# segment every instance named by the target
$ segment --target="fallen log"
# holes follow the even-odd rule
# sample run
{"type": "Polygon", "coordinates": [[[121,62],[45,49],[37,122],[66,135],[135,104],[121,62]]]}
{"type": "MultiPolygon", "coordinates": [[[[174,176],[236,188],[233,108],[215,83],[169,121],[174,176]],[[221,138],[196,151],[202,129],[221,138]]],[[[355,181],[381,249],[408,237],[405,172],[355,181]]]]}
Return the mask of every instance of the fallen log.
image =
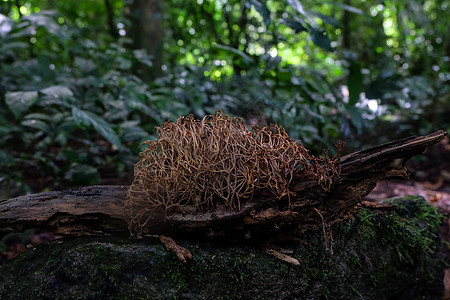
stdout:
{"type": "Polygon", "coordinates": [[[211,299],[398,299],[442,299],[444,270],[445,266],[439,251],[444,246],[438,234],[440,218],[435,209],[419,196],[409,196],[402,199],[395,199],[396,209],[392,213],[384,214],[364,208],[351,219],[332,227],[333,241],[332,252],[323,246],[323,234],[319,231],[310,232],[301,237],[302,241],[285,241],[273,250],[263,250],[260,246],[247,243],[234,243],[225,247],[221,244],[181,238],[177,241],[194,255],[188,264],[179,262],[176,256],[165,250],[156,239],[134,239],[111,237],[83,237],[58,240],[44,244],[0,264],[0,299],[211,299]],[[272,257],[276,250],[277,258],[272,257]]]}
{"type": "Polygon", "coordinates": [[[91,186],[59,191],[54,191],[28,195],[0,201],[0,232],[4,234],[10,232],[19,232],[31,228],[35,228],[63,235],[77,236],[90,235],[128,235],[126,217],[124,213],[123,204],[128,186],[124,185],[112,186],[103,186],[91,186]]]}
{"type": "MultiPolygon", "coordinates": [[[[362,198],[370,192],[378,181],[394,177],[407,177],[405,164],[412,156],[420,154],[429,147],[444,139],[448,133],[442,130],[424,136],[407,138],[346,155],[340,159],[340,178],[326,191],[319,187],[317,182],[294,177],[290,187],[296,194],[281,201],[269,193],[260,193],[237,210],[219,206],[212,211],[200,212],[190,205],[177,213],[153,219],[149,232],[157,234],[170,234],[182,232],[200,232],[212,235],[221,235],[224,229],[235,232],[240,231],[263,235],[281,228],[303,232],[303,231],[333,224],[353,214],[357,210],[362,198]]],[[[9,232],[22,231],[28,228],[37,228],[63,235],[77,236],[96,235],[114,235],[125,236],[129,234],[128,225],[129,218],[124,211],[124,203],[129,186],[90,186],[75,189],[34,194],[0,201],[0,237],[9,232]]]]}

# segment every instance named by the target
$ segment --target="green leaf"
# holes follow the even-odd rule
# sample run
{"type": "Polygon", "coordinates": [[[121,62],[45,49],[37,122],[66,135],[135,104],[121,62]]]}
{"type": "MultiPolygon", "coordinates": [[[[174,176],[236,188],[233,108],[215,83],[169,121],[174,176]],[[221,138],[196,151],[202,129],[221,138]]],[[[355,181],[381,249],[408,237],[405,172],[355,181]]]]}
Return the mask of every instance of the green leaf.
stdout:
{"type": "Polygon", "coordinates": [[[101,179],[100,175],[97,168],[87,165],[82,165],[73,164],[69,170],[65,175],[66,179],[71,181],[75,185],[92,185],[99,184],[101,179]]]}
{"type": "Polygon", "coordinates": [[[67,132],[60,132],[56,135],[55,140],[55,141],[59,143],[61,146],[65,146],[67,143],[68,137],[66,133],[67,132]]]}
{"type": "Polygon", "coordinates": [[[325,31],[312,28],[310,34],[311,34],[311,38],[314,44],[325,50],[330,51],[334,50],[332,49],[330,44],[331,42],[326,32],[325,31]]]}
{"type": "Polygon", "coordinates": [[[72,110],[72,114],[75,122],[80,128],[85,129],[91,126],[101,135],[108,141],[119,149],[121,149],[121,144],[120,139],[108,123],[100,117],[95,114],[73,107],[72,110]]]}
{"type": "Polygon", "coordinates": [[[28,119],[21,122],[22,125],[28,127],[40,130],[45,133],[48,134],[52,133],[51,132],[51,129],[49,125],[48,125],[44,122],[40,120],[34,119],[28,119]]]}
{"type": "Polygon", "coordinates": [[[265,3],[261,3],[260,1],[256,0],[250,0],[246,2],[246,6],[249,7],[250,7],[252,4],[255,9],[263,18],[264,22],[267,28],[269,26],[271,22],[270,13],[265,3]]]}
{"type": "Polygon", "coordinates": [[[22,42],[10,42],[2,45],[2,51],[20,51],[28,48],[30,46],[26,43],[22,42]]]}
{"type": "Polygon", "coordinates": [[[310,25],[317,28],[318,26],[318,25],[310,15],[304,10],[303,6],[299,0],[287,0],[288,4],[294,9],[302,15],[308,21],[310,25]]]}
{"type": "Polygon", "coordinates": [[[54,16],[43,14],[45,13],[41,13],[39,14],[31,14],[27,16],[23,16],[23,20],[27,20],[30,21],[34,28],[42,27],[46,29],[49,33],[62,38],[65,36],[65,31],[60,29],[62,28],[55,22],[55,20],[54,16]]]}
{"type": "Polygon", "coordinates": [[[122,140],[126,142],[128,141],[132,141],[139,140],[145,138],[146,138],[150,135],[145,130],[138,126],[133,126],[135,127],[126,128],[122,128],[121,132],[120,133],[122,140]]]}
{"type": "Polygon", "coordinates": [[[11,110],[17,119],[19,115],[27,110],[37,101],[38,97],[38,93],[35,91],[28,91],[26,92],[21,91],[17,92],[7,92],[5,96],[5,101],[8,106],[11,110]]]}
{"type": "Polygon", "coordinates": [[[349,92],[349,103],[350,105],[354,105],[359,102],[359,98],[363,88],[363,78],[361,70],[361,67],[356,61],[352,60],[350,64],[349,71],[348,82],[347,84],[349,92]]]}
{"type": "Polygon", "coordinates": [[[6,16],[0,13],[0,38],[2,38],[6,35],[13,29],[14,21],[6,16]]]}
{"type": "Polygon", "coordinates": [[[76,124],[81,128],[85,130],[85,129],[89,128],[92,124],[91,119],[87,114],[87,113],[75,107],[73,107],[72,110],[72,115],[76,124]]]}
{"type": "Polygon", "coordinates": [[[117,57],[118,66],[116,67],[122,70],[127,70],[131,68],[132,66],[132,61],[126,58],[122,57],[117,57]]]}
{"type": "Polygon", "coordinates": [[[54,121],[53,116],[42,113],[31,113],[29,114],[28,114],[23,118],[28,119],[36,119],[48,121],[54,121]]]}
{"type": "Polygon", "coordinates": [[[300,22],[296,20],[292,19],[280,19],[280,22],[286,26],[291,28],[292,29],[297,33],[304,31],[307,31],[307,28],[300,22]]]}
{"type": "Polygon", "coordinates": [[[1,138],[5,137],[8,134],[15,132],[20,132],[20,128],[19,130],[16,126],[12,126],[11,124],[7,124],[6,126],[0,126],[0,140],[1,142],[1,138]]]}
{"type": "Polygon", "coordinates": [[[91,72],[96,69],[96,65],[95,65],[94,61],[80,57],[75,57],[74,61],[74,65],[79,68],[79,69],[85,73],[87,73],[91,72]]]}
{"type": "Polygon", "coordinates": [[[152,67],[153,65],[152,61],[151,60],[151,56],[147,54],[146,50],[138,49],[137,50],[133,50],[133,54],[135,59],[139,62],[149,67],[152,67]]]}
{"type": "Polygon", "coordinates": [[[8,153],[2,150],[0,150],[0,165],[8,166],[9,165],[14,165],[15,162],[13,157],[8,153]]]}
{"type": "Polygon", "coordinates": [[[51,86],[47,88],[40,90],[40,93],[44,94],[47,98],[59,99],[61,98],[62,99],[69,98],[73,96],[73,92],[68,88],[64,86],[56,85],[55,86],[51,86]]]}
{"type": "Polygon", "coordinates": [[[158,113],[155,110],[141,102],[136,100],[131,100],[128,102],[127,103],[131,109],[135,110],[140,111],[153,118],[157,118],[158,117],[158,113]]]}
{"type": "Polygon", "coordinates": [[[361,112],[354,106],[348,104],[346,105],[345,106],[346,112],[347,112],[350,118],[351,123],[353,124],[356,129],[358,134],[361,134],[364,126],[364,121],[362,117],[361,112]]]}
{"type": "Polygon", "coordinates": [[[320,122],[325,123],[326,120],[325,119],[321,114],[314,112],[316,111],[311,110],[311,108],[307,106],[304,107],[305,113],[306,111],[308,115],[314,117],[314,118],[319,120],[320,122]]]}
{"type": "Polygon", "coordinates": [[[325,23],[326,23],[338,28],[343,26],[342,25],[342,24],[332,17],[324,14],[312,11],[308,11],[309,14],[319,18],[325,23]]]}

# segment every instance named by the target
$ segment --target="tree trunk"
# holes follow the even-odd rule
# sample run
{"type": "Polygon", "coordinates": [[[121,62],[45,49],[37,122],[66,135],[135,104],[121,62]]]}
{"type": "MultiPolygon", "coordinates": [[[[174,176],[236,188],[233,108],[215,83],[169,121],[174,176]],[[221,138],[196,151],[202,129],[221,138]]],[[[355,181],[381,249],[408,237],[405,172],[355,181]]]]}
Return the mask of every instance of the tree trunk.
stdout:
{"type": "Polygon", "coordinates": [[[161,68],[163,61],[164,26],[163,7],[163,0],[132,0],[126,9],[127,15],[131,22],[131,25],[128,31],[128,36],[132,39],[132,43],[131,47],[134,49],[143,49],[152,56],[153,67],[150,70],[147,66],[140,64],[135,66],[135,73],[144,80],[151,80],[157,77],[161,74],[161,68]]]}

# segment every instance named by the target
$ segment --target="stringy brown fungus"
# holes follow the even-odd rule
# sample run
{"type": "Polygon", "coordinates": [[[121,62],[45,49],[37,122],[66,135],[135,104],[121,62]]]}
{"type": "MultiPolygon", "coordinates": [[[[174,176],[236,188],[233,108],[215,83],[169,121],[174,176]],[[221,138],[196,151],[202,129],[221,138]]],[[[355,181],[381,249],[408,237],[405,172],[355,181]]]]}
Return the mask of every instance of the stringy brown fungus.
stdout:
{"type": "Polygon", "coordinates": [[[314,157],[297,141],[293,141],[282,127],[274,125],[248,130],[242,119],[223,115],[220,110],[213,115],[207,115],[201,120],[196,120],[193,116],[181,117],[175,122],[166,122],[157,129],[158,138],[154,141],[146,141],[141,145],[147,145],[146,149],[140,153],[140,159],[135,166],[135,179],[128,191],[125,207],[130,216],[130,230],[144,233],[146,225],[155,215],[168,215],[177,211],[180,207],[189,206],[195,207],[199,213],[213,210],[218,205],[224,205],[231,210],[239,210],[244,201],[258,201],[252,197],[259,191],[269,191],[279,198],[292,196],[289,186],[295,174],[309,180],[314,179],[326,191],[339,171],[335,161],[326,156],[321,158],[314,157]]]}

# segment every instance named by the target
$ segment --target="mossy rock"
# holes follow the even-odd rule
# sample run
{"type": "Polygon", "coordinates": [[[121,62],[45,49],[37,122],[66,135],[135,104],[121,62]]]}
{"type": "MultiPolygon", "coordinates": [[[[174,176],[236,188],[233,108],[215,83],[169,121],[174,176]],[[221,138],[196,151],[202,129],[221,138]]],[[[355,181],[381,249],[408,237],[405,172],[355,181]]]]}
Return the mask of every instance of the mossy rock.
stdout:
{"type": "Polygon", "coordinates": [[[194,259],[185,265],[155,241],[95,237],[57,240],[37,247],[24,253],[0,266],[0,299],[328,299],[439,299],[443,291],[444,266],[441,254],[442,242],[437,233],[441,217],[423,198],[416,196],[388,200],[399,205],[398,209],[388,214],[383,214],[363,209],[351,220],[343,222],[332,229],[333,244],[324,243],[323,232],[313,232],[304,237],[304,242],[290,242],[281,246],[294,250],[292,256],[300,261],[300,266],[288,264],[269,256],[262,248],[252,245],[219,245],[215,243],[178,240],[179,244],[189,249],[194,259]]]}

